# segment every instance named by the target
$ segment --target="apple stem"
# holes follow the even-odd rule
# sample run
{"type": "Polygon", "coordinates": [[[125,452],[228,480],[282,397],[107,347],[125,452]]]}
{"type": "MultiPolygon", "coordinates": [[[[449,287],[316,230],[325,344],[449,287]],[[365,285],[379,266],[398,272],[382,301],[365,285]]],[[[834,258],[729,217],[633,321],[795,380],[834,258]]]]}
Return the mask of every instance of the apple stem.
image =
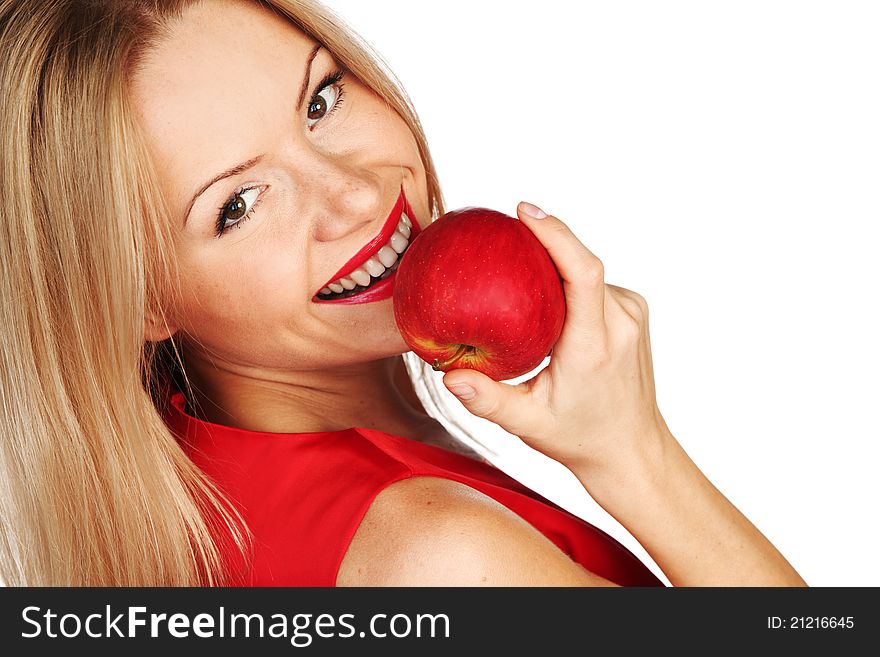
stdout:
{"type": "Polygon", "coordinates": [[[475,353],[477,349],[471,345],[461,344],[453,355],[445,361],[439,361],[439,359],[435,359],[432,365],[433,371],[441,371],[453,364],[463,356],[466,355],[475,353]]]}

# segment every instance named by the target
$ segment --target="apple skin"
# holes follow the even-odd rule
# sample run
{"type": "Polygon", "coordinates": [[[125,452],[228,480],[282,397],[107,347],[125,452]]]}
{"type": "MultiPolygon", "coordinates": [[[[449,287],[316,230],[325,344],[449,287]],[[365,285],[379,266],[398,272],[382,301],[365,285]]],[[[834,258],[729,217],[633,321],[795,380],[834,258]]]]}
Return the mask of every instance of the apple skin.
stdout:
{"type": "Polygon", "coordinates": [[[393,294],[394,317],[401,335],[412,351],[439,371],[467,368],[479,371],[496,381],[508,380],[525,374],[536,368],[550,352],[561,334],[566,310],[562,280],[546,248],[519,219],[487,208],[467,207],[446,213],[419,233],[403,255],[397,270],[393,294]]]}

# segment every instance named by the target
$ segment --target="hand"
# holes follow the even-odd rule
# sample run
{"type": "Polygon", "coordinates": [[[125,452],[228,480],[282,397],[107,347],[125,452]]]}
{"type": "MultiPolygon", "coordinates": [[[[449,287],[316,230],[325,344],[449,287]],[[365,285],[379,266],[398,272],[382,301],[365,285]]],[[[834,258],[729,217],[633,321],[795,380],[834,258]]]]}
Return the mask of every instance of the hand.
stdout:
{"type": "Polygon", "coordinates": [[[566,317],[561,336],[553,348],[548,366],[532,379],[515,385],[497,382],[475,370],[457,368],[445,374],[442,381],[472,414],[492,421],[537,450],[573,469],[583,472],[614,465],[627,467],[627,461],[648,456],[666,435],[670,435],[657,406],[648,325],[648,305],[639,294],[604,282],[604,264],[580,242],[567,225],[554,216],[532,217],[527,210],[542,216],[543,212],[522,202],[517,210],[520,219],[547,249],[562,278],[566,302],[566,317]],[[469,399],[456,393],[463,383],[476,393],[469,399]]]}

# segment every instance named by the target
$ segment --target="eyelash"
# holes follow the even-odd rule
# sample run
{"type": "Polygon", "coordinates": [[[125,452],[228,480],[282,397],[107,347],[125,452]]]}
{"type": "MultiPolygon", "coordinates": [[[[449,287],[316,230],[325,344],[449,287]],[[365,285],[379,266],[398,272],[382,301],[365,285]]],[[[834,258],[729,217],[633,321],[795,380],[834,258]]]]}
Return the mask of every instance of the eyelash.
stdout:
{"type": "Polygon", "coordinates": [[[309,107],[314,99],[325,89],[333,85],[338,85],[338,93],[334,104],[318,121],[322,120],[331,115],[342,103],[345,93],[344,89],[345,85],[341,81],[345,73],[341,68],[325,76],[317,86],[310,100],[309,107]]]}
{"type": "Polygon", "coordinates": [[[218,217],[215,229],[215,237],[219,238],[233,228],[240,227],[253,213],[262,200],[262,192],[248,210],[246,214],[234,223],[227,226],[224,216],[227,206],[239,196],[253,190],[262,188],[265,192],[265,186],[259,185],[253,185],[238,187],[235,191],[218,210],[218,217]]]}
{"type": "MultiPolygon", "coordinates": [[[[218,209],[218,215],[215,230],[215,236],[219,238],[228,232],[231,228],[239,227],[250,218],[262,199],[262,193],[257,199],[245,215],[235,223],[227,226],[224,216],[227,206],[240,195],[258,188],[261,186],[244,186],[236,189],[218,209]]],[[[338,84],[338,93],[334,104],[318,121],[320,121],[333,113],[341,104],[345,95],[344,84],[340,84],[345,72],[340,68],[323,78],[317,85],[310,100],[309,107],[320,93],[334,84],[338,84]]]]}

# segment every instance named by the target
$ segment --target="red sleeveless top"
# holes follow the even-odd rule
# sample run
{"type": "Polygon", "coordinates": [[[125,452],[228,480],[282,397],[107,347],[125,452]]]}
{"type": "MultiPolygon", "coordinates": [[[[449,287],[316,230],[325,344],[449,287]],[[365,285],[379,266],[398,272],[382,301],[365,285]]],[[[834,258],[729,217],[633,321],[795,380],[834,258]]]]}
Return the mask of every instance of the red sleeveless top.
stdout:
{"type": "MultiPolygon", "coordinates": [[[[172,390],[164,419],[191,460],[217,484],[244,517],[253,537],[253,565],[240,577],[241,586],[335,586],[338,569],[359,524],[376,495],[389,484],[415,476],[441,477],[463,483],[497,500],[538,529],[571,558],[593,572],[622,586],[665,586],[643,563],[611,536],[532,491],[492,465],[418,441],[367,428],[353,428],[337,431],[302,433],[267,433],[228,427],[197,419],[187,412],[185,396],[180,391],[172,390]]],[[[229,568],[240,571],[231,561],[229,568]]]]}

